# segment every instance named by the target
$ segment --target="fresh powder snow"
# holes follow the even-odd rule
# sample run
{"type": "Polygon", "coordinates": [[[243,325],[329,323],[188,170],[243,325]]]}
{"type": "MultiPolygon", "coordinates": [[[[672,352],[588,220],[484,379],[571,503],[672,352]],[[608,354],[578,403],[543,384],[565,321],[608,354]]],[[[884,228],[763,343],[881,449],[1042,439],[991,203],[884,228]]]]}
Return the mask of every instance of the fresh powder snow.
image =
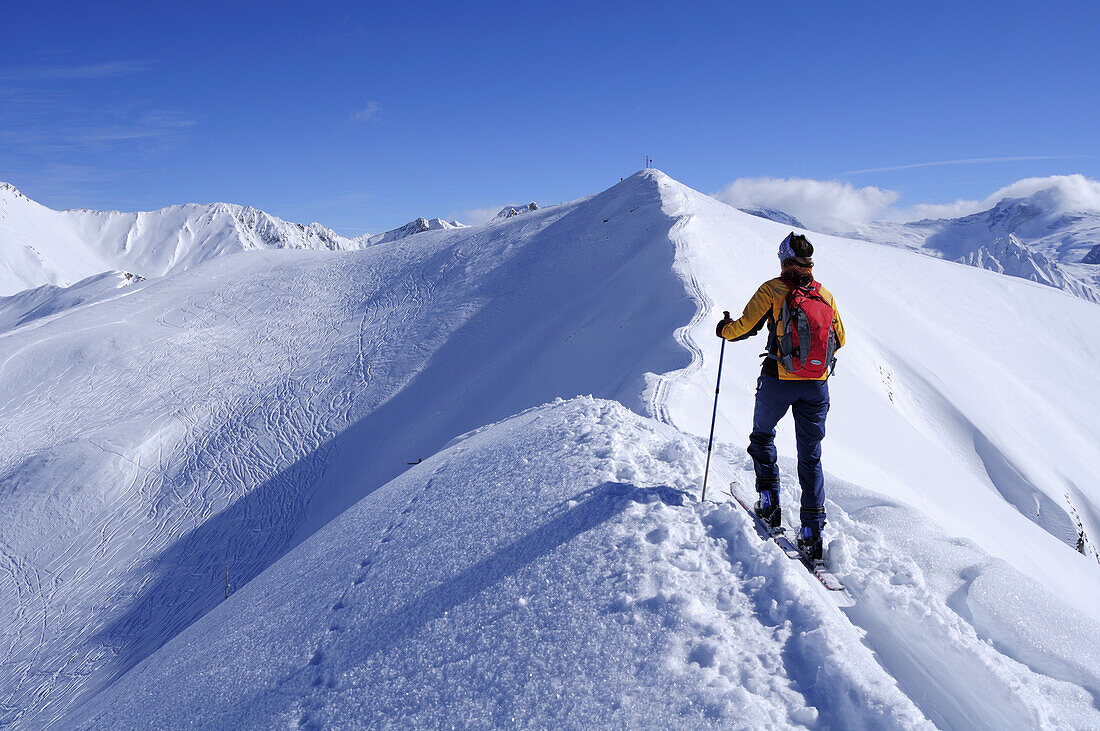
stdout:
{"type": "Polygon", "coordinates": [[[697,444],[674,428],[640,417],[614,402],[581,398],[534,409],[469,435],[365,498],[126,676],[96,703],[84,723],[93,727],[172,725],[181,717],[198,726],[251,727],[389,725],[401,727],[556,725],[575,728],[607,725],[677,727],[734,721],[749,726],[821,725],[922,725],[924,718],[878,663],[840,610],[814,595],[781,555],[766,550],[732,504],[699,503],[692,495],[701,477],[697,444]],[[173,701],[151,710],[143,700],[172,687],[173,701]]]}

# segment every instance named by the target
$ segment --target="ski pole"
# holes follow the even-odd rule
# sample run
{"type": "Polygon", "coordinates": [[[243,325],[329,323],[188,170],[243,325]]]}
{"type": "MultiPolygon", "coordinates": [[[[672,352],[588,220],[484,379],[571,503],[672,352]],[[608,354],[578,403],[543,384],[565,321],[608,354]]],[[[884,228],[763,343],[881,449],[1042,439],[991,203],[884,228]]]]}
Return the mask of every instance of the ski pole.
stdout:
{"type": "MultiPolygon", "coordinates": [[[[710,463],[716,417],[722,366],[724,355],[725,338],[722,338],[722,343],[720,349],[720,357],[719,361],[714,404],[712,414],[712,421],[710,429],[710,435],[708,443],[707,455],[701,499],[705,501],[705,497],[710,463]]],[[[724,319],[730,319],[730,315],[729,311],[724,311],[724,319]]]]}

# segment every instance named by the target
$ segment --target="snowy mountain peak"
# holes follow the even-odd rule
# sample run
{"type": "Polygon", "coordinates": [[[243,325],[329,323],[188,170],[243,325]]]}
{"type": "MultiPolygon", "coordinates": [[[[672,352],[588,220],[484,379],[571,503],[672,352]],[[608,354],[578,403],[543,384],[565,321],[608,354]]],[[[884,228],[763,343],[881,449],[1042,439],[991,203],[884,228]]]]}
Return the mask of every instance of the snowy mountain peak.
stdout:
{"type": "Polygon", "coordinates": [[[1015,231],[1030,221],[1052,210],[1054,206],[1048,204],[1052,203],[1052,189],[1031,195],[1026,198],[1012,198],[1002,199],[990,210],[972,215],[980,218],[984,218],[991,227],[996,227],[1008,231],[1015,231]]]}
{"type": "MultiPolygon", "coordinates": [[[[1003,222],[1025,221],[1040,215],[1094,213],[1100,213],[1100,181],[1090,179],[1080,174],[1025,179],[1011,185],[1001,191],[1002,196],[988,209],[971,215],[1003,222]]],[[[936,219],[941,220],[961,220],[971,216],[965,216],[959,219],[936,219]]]]}
{"type": "Polygon", "coordinates": [[[365,245],[375,245],[398,240],[421,233],[434,230],[447,230],[467,227],[457,221],[448,222],[440,218],[427,219],[420,217],[402,226],[380,234],[366,234],[356,237],[355,241],[365,245]]]}
{"type": "Polygon", "coordinates": [[[29,200],[18,188],[10,183],[0,181],[0,194],[5,194],[29,200]]]}
{"type": "Polygon", "coordinates": [[[756,207],[754,208],[740,208],[741,211],[755,216],[787,225],[795,228],[806,229],[806,227],[796,218],[782,211],[765,207],[756,207]]]}
{"type": "Polygon", "coordinates": [[[1100,262],[1100,183],[1077,175],[1021,181],[1004,190],[1014,194],[1004,196],[988,209],[953,219],[928,219],[905,224],[877,222],[860,226],[851,236],[915,250],[1053,286],[1092,302],[1100,302],[1100,270],[1094,265],[1100,262]]]}
{"type": "Polygon", "coordinates": [[[306,225],[289,222],[252,207],[226,203],[175,205],[148,212],[97,211],[82,209],[55,211],[25,197],[9,184],[0,189],[0,296],[47,284],[65,287],[107,270],[125,270],[148,278],[191,267],[215,257],[236,252],[263,249],[351,250],[361,245],[317,223],[306,225]]]}
{"type": "Polygon", "coordinates": [[[925,243],[946,255],[972,263],[985,261],[984,267],[1058,287],[1094,302],[1100,301],[1100,273],[1088,268],[1086,258],[1100,238],[1100,213],[1083,208],[1087,197],[1066,186],[1050,186],[1024,197],[1003,199],[989,210],[956,219],[934,223],[936,230],[925,243]],[[996,266],[988,266],[994,250],[1009,258],[996,266]]]}
{"type": "Polygon", "coordinates": [[[229,204],[216,204],[215,214],[229,215],[234,221],[241,238],[251,244],[253,248],[302,248],[336,250],[345,250],[356,248],[351,241],[337,234],[329,228],[317,223],[312,223],[307,226],[299,223],[290,223],[250,206],[240,206],[229,204]]]}
{"type": "Polygon", "coordinates": [[[537,210],[540,208],[534,201],[524,206],[505,206],[494,218],[494,220],[500,220],[514,217],[521,214],[537,210]]]}
{"type": "Polygon", "coordinates": [[[1069,274],[1056,262],[1031,249],[1014,234],[999,237],[957,259],[963,263],[1059,288],[1087,300],[1100,303],[1100,292],[1069,274]]]}
{"type": "MultiPolygon", "coordinates": [[[[852,331],[835,378],[825,461],[830,568],[850,587],[856,606],[843,612],[804,569],[758,535],[726,489],[751,500],[755,475],[746,454],[760,349],[753,343],[716,348],[712,324],[776,273],[775,244],[790,228],[736,211],[654,170],[581,200],[524,214],[527,221],[423,236],[413,245],[376,246],[333,256],[238,255],[36,319],[5,333],[0,413],[0,494],[0,658],[0,725],[34,728],[448,726],[686,727],[938,728],[1098,727],[1100,575],[1092,558],[1075,551],[1077,529],[1096,535],[1098,450],[1092,421],[1100,396],[1066,377],[1100,360],[1097,343],[1079,335],[1100,329],[1100,309],[1057,292],[924,256],[831,236],[818,264],[852,331]],[[726,364],[707,502],[697,500],[719,357],[726,364]]],[[[782,502],[797,515],[798,465],[789,421],[778,433],[782,502]]],[[[1020,237],[987,235],[981,243],[997,260],[1031,261],[1020,237]]]]}
{"type": "Polygon", "coordinates": [[[1047,179],[1027,180],[1017,183],[1015,187],[1022,187],[1023,197],[1031,200],[1034,204],[1051,211],[1086,211],[1100,213],[1100,181],[1091,179],[1079,174],[1057,176],[1047,179]],[[1025,193],[1028,183],[1042,186],[1030,194],[1025,193]]]}

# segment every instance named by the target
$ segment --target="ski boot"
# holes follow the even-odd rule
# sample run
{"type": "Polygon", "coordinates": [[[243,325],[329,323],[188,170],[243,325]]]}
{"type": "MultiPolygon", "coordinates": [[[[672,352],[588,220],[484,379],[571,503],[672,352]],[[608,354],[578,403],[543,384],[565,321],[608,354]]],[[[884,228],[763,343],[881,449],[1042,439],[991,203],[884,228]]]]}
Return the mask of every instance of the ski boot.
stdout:
{"type": "Polygon", "coordinates": [[[821,533],[821,529],[812,524],[802,526],[799,532],[797,543],[799,551],[809,560],[815,564],[823,563],[823,543],[821,533]]]}
{"type": "Polygon", "coordinates": [[[758,482],[759,498],[754,509],[755,514],[772,530],[781,530],[782,526],[781,519],[781,511],[777,486],[763,487],[758,482]]]}
{"type": "Polygon", "coordinates": [[[803,506],[800,511],[800,517],[802,526],[799,532],[797,543],[799,550],[814,564],[823,562],[823,551],[822,532],[826,521],[824,507],[803,506]]]}

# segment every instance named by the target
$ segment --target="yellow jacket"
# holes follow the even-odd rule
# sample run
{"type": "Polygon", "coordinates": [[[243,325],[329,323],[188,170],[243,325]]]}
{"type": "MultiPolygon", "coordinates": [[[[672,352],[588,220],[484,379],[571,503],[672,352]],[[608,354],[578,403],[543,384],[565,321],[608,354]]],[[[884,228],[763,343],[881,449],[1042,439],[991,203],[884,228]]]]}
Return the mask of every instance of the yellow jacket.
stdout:
{"type": "MultiPolygon", "coordinates": [[[[790,289],[785,281],[778,277],[763,283],[746,305],[740,318],[729,323],[722,329],[722,337],[731,341],[743,340],[759,332],[764,325],[768,325],[769,335],[768,350],[771,355],[775,355],[777,351],[776,344],[782,336],[783,332],[776,332],[777,328],[782,330],[781,315],[783,306],[790,289]]],[[[833,325],[837,351],[845,344],[844,328],[834,298],[823,285],[819,291],[823,298],[832,306],[834,314],[833,325]]],[[[785,380],[809,380],[790,374],[775,358],[767,358],[764,362],[763,373],[785,380]]],[[[812,380],[824,380],[829,376],[827,371],[821,378],[812,380]]]]}

